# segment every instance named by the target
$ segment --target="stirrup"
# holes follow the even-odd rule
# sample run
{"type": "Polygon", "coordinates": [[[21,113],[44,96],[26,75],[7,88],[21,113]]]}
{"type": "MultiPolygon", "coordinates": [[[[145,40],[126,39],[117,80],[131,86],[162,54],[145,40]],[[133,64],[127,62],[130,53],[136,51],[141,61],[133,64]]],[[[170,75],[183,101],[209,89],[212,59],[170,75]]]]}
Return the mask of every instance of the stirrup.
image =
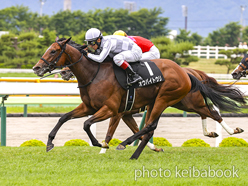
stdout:
{"type": "Polygon", "coordinates": [[[127,78],[127,84],[131,86],[131,85],[143,80],[141,76],[139,76],[139,77],[133,80],[130,80],[130,78],[127,78]]]}

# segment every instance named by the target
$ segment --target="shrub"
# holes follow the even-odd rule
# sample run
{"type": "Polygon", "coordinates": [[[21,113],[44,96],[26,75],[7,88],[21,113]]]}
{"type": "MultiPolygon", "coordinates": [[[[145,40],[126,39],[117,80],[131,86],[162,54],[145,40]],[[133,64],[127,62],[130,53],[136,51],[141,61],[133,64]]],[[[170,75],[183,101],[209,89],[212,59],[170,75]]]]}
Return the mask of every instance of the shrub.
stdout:
{"type": "Polygon", "coordinates": [[[108,145],[111,146],[118,146],[121,142],[122,144],[122,141],[118,139],[114,138],[112,139],[111,139],[108,145]]]}
{"type": "Polygon", "coordinates": [[[46,146],[42,141],[34,139],[26,141],[19,146],[21,147],[25,147],[40,146],[46,146]]]}
{"type": "Polygon", "coordinates": [[[68,140],[70,141],[65,142],[64,146],[89,146],[89,144],[83,140],[81,139],[71,139],[73,140],[68,140]]]}
{"type": "Polygon", "coordinates": [[[241,138],[231,137],[227,137],[229,138],[224,138],[220,144],[219,143],[219,147],[248,147],[248,143],[243,139],[241,138]]]}
{"type": "Polygon", "coordinates": [[[194,138],[195,139],[191,139],[186,141],[182,144],[182,147],[210,147],[210,145],[203,140],[202,139],[198,139],[194,138]]]}
{"type": "Polygon", "coordinates": [[[154,137],[153,140],[153,144],[159,146],[165,146],[172,147],[172,144],[166,139],[162,137],[154,137]]]}

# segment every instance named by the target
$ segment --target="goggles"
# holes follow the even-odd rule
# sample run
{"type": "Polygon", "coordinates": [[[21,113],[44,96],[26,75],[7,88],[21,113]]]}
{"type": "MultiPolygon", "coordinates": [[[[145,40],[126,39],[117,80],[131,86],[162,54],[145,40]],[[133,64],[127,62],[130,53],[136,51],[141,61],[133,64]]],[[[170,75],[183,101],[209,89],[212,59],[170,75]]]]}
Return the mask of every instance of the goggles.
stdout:
{"type": "Polygon", "coordinates": [[[89,45],[93,45],[92,46],[98,43],[96,42],[98,41],[87,41],[88,46],[89,45]]]}

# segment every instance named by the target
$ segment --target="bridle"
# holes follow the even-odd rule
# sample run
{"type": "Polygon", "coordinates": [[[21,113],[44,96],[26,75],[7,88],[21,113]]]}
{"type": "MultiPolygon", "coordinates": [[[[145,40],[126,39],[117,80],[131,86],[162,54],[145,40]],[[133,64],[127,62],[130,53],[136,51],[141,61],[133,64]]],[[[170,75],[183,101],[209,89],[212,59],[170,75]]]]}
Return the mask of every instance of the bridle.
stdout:
{"type": "Polygon", "coordinates": [[[47,60],[41,57],[40,59],[42,60],[48,65],[47,68],[50,74],[51,72],[51,71],[57,68],[60,68],[61,69],[65,67],[69,67],[79,62],[83,57],[84,56],[82,52],[82,54],[79,60],[73,63],[70,55],[65,51],[66,49],[66,42],[63,46],[58,42],[56,40],[56,43],[60,46],[61,50],[61,51],[57,57],[49,63],[47,60]],[[62,65],[60,66],[56,66],[56,65],[60,59],[63,53],[64,53],[69,57],[70,63],[63,66],[62,65]]]}
{"type": "Polygon", "coordinates": [[[246,77],[246,76],[248,72],[247,67],[244,63],[246,63],[246,61],[242,62],[241,63],[240,61],[239,66],[244,70],[239,73],[241,73],[241,77],[246,77]]]}
{"type": "MultiPolygon", "coordinates": [[[[49,71],[50,74],[49,75],[51,74],[51,71],[57,68],[63,69],[61,68],[69,67],[76,64],[76,63],[80,62],[84,55],[83,52],[79,60],[73,63],[71,59],[71,56],[65,51],[66,49],[66,44],[67,44],[66,42],[63,46],[58,42],[56,40],[56,43],[60,46],[61,50],[60,54],[53,60],[50,63],[45,59],[41,57],[40,59],[44,61],[48,66],[47,67],[49,71]],[[63,65],[59,66],[56,66],[56,65],[60,59],[63,53],[64,53],[69,57],[70,63],[66,65],[62,66],[63,65]]],[[[96,77],[100,69],[100,63],[98,63],[98,69],[96,73],[90,82],[86,83],[88,84],[78,86],[78,88],[83,88],[87,86],[93,82],[93,81],[96,77]]],[[[85,56],[86,58],[88,57],[86,56],[85,56]]],[[[69,38],[68,41],[70,40],[69,38]]]]}

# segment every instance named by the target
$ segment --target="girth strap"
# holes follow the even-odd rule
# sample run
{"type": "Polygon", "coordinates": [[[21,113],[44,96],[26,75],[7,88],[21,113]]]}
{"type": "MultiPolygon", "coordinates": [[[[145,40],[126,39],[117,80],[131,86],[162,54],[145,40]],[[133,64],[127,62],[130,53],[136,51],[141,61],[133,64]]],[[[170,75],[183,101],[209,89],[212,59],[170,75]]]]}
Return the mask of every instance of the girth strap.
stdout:
{"type": "Polygon", "coordinates": [[[131,87],[127,90],[127,95],[125,109],[124,111],[128,111],[132,110],[133,104],[135,100],[135,88],[131,87]]]}

